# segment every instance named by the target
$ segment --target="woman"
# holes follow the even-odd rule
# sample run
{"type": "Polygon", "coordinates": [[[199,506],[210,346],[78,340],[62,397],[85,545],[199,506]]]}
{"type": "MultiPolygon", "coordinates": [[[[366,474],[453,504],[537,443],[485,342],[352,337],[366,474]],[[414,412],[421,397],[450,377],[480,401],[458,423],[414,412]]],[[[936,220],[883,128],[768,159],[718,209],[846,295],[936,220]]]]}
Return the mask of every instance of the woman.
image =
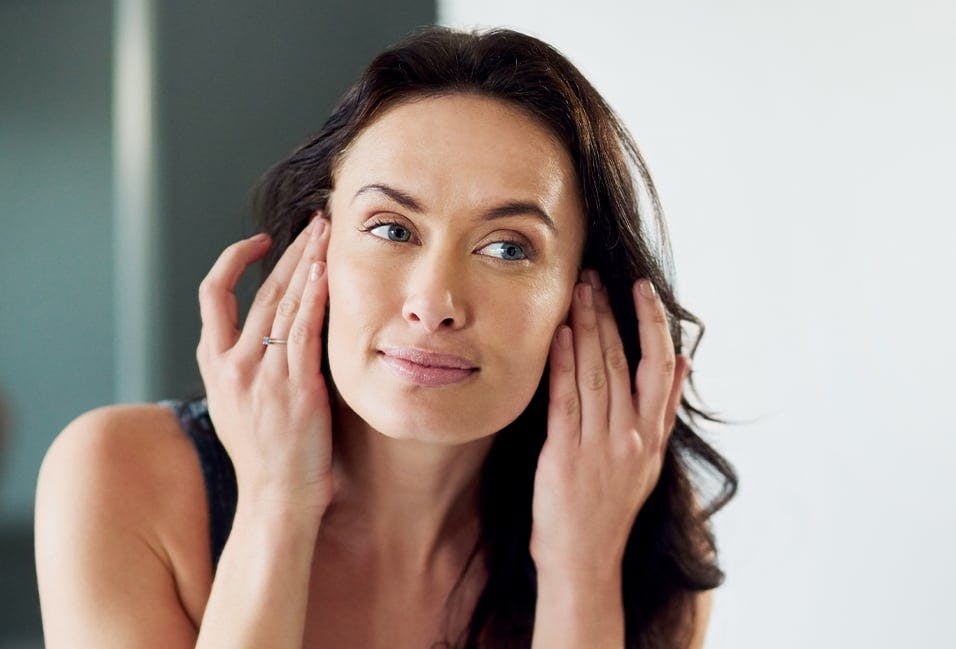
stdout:
{"type": "Polygon", "coordinates": [[[715,421],[681,396],[690,361],[682,354],[681,321],[700,322],[678,304],[668,277],[667,241],[654,189],[634,142],[601,97],[564,57],[539,40],[506,29],[470,34],[430,26],[378,55],[316,136],[265,175],[256,197],[263,233],[226,248],[199,288],[202,329],[197,354],[207,399],[96,409],[72,422],[47,452],[37,493],[37,563],[47,647],[701,647],[707,616],[707,592],[722,582],[706,520],[733,495],[737,480],[730,466],[677,416],[677,409],[715,421]],[[262,259],[266,276],[241,330],[233,289],[246,266],[262,259]],[[691,479],[697,470],[716,472],[723,491],[700,507],[691,479]],[[640,204],[628,164],[634,163],[654,203],[649,215],[640,204]],[[663,251],[655,256],[647,234],[656,227],[663,251]]]}

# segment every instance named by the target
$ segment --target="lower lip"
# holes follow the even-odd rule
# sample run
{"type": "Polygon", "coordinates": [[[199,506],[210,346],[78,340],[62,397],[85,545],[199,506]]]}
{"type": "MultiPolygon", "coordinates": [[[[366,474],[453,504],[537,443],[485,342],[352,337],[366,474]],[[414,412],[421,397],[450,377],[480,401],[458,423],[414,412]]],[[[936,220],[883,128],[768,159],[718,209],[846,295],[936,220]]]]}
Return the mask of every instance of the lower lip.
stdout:
{"type": "Polygon", "coordinates": [[[429,367],[385,354],[380,352],[380,358],[391,370],[401,377],[416,384],[426,386],[441,386],[463,381],[476,373],[478,369],[469,369],[429,367]]]}

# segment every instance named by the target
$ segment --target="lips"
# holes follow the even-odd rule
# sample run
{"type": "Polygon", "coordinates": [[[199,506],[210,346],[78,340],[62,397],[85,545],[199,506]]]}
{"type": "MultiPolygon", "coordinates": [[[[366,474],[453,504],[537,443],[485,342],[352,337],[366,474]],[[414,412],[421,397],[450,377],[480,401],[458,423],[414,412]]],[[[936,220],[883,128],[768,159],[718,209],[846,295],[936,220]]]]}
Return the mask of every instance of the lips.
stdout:
{"type": "Polygon", "coordinates": [[[479,371],[477,365],[468,359],[457,355],[408,347],[387,347],[380,350],[379,357],[390,370],[406,381],[422,386],[438,387],[457,383],[470,378],[479,371]]]}
{"type": "Polygon", "coordinates": [[[381,350],[386,356],[407,361],[426,368],[469,370],[477,369],[477,365],[465,358],[455,355],[424,350],[415,348],[399,347],[388,347],[381,350]]]}

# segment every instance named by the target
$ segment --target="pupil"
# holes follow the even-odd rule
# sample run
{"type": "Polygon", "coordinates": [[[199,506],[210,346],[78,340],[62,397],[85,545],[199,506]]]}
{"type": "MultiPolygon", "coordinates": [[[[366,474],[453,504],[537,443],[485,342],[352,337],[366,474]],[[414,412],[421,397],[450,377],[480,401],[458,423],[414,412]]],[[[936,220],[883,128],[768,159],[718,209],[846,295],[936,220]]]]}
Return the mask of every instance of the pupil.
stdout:
{"type": "MultiPolygon", "coordinates": [[[[392,230],[391,230],[393,234],[397,232],[399,233],[403,233],[404,232],[404,228],[400,226],[392,226],[392,230]]],[[[405,239],[403,238],[405,237],[401,236],[398,238],[405,239]]]]}

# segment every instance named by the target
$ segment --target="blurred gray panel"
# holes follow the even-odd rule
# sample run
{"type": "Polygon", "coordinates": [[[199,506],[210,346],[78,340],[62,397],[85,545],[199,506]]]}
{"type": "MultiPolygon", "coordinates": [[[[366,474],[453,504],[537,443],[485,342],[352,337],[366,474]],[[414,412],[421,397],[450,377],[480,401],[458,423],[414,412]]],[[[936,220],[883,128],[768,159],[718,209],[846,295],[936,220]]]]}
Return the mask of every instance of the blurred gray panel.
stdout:
{"type": "Polygon", "coordinates": [[[0,469],[0,522],[17,521],[30,524],[36,477],[44,451],[60,429],[81,412],[113,401],[113,361],[110,78],[111,44],[111,3],[105,1],[80,3],[52,2],[0,3],[0,398],[7,413],[0,469]]]}
{"type": "MultiPolygon", "coordinates": [[[[288,2],[278,5],[247,1],[228,3],[177,1],[157,4],[157,98],[162,248],[159,256],[163,322],[156,398],[178,395],[200,385],[194,356],[200,325],[196,292],[199,283],[225,245],[252,233],[246,207],[247,192],[261,174],[321,126],[335,101],[377,52],[419,24],[435,22],[435,3],[422,0],[403,2],[288,2]]],[[[239,287],[241,314],[245,312],[252,297],[254,278],[246,277],[239,287]]]]}
{"type": "MultiPolygon", "coordinates": [[[[136,263],[154,265],[143,276],[157,278],[143,299],[130,303],[152,321],[141,339],[156,362],[141,382],[144,400],[180,395],[199,385],[194,355],[200,327],[195,289],[222,248],[250,231],[245,208],[247,191],[259,175],[320,126],[335,101],[375,53],[419,24],[435,22],[434,2],[290,2],[267,5],[250,2],[152,2],[155,146],[146,151],[157,170],[151,217],[153,263],[133,256],[116,263],[112,196],[114,185],[112,82],[115,41],[113,3],[105,1],[0,1],[0,464],[0,579],[6,595],[0,603],[0,649],[42,647],[31,530],[36,478],[44,452],[63,426],[83,411],[117,401],[116,310],[128,307],[115,301],[116,272],[141,272],[136,263]]],[[[239,287],[242,313],[251,299],[251,277],[239,287]]]]}
{"type": "Polygon", "coordinates": [[[108,0],[76,2],[0,2],[0,585],[0,649],[38,649],[42,647],[40,616],[33,553],[32,519],[36,477],[44,453],[58,431],[81,412],[113,401],[114,359],[113,355],[110,85],[112,6],[108,0]]]}

